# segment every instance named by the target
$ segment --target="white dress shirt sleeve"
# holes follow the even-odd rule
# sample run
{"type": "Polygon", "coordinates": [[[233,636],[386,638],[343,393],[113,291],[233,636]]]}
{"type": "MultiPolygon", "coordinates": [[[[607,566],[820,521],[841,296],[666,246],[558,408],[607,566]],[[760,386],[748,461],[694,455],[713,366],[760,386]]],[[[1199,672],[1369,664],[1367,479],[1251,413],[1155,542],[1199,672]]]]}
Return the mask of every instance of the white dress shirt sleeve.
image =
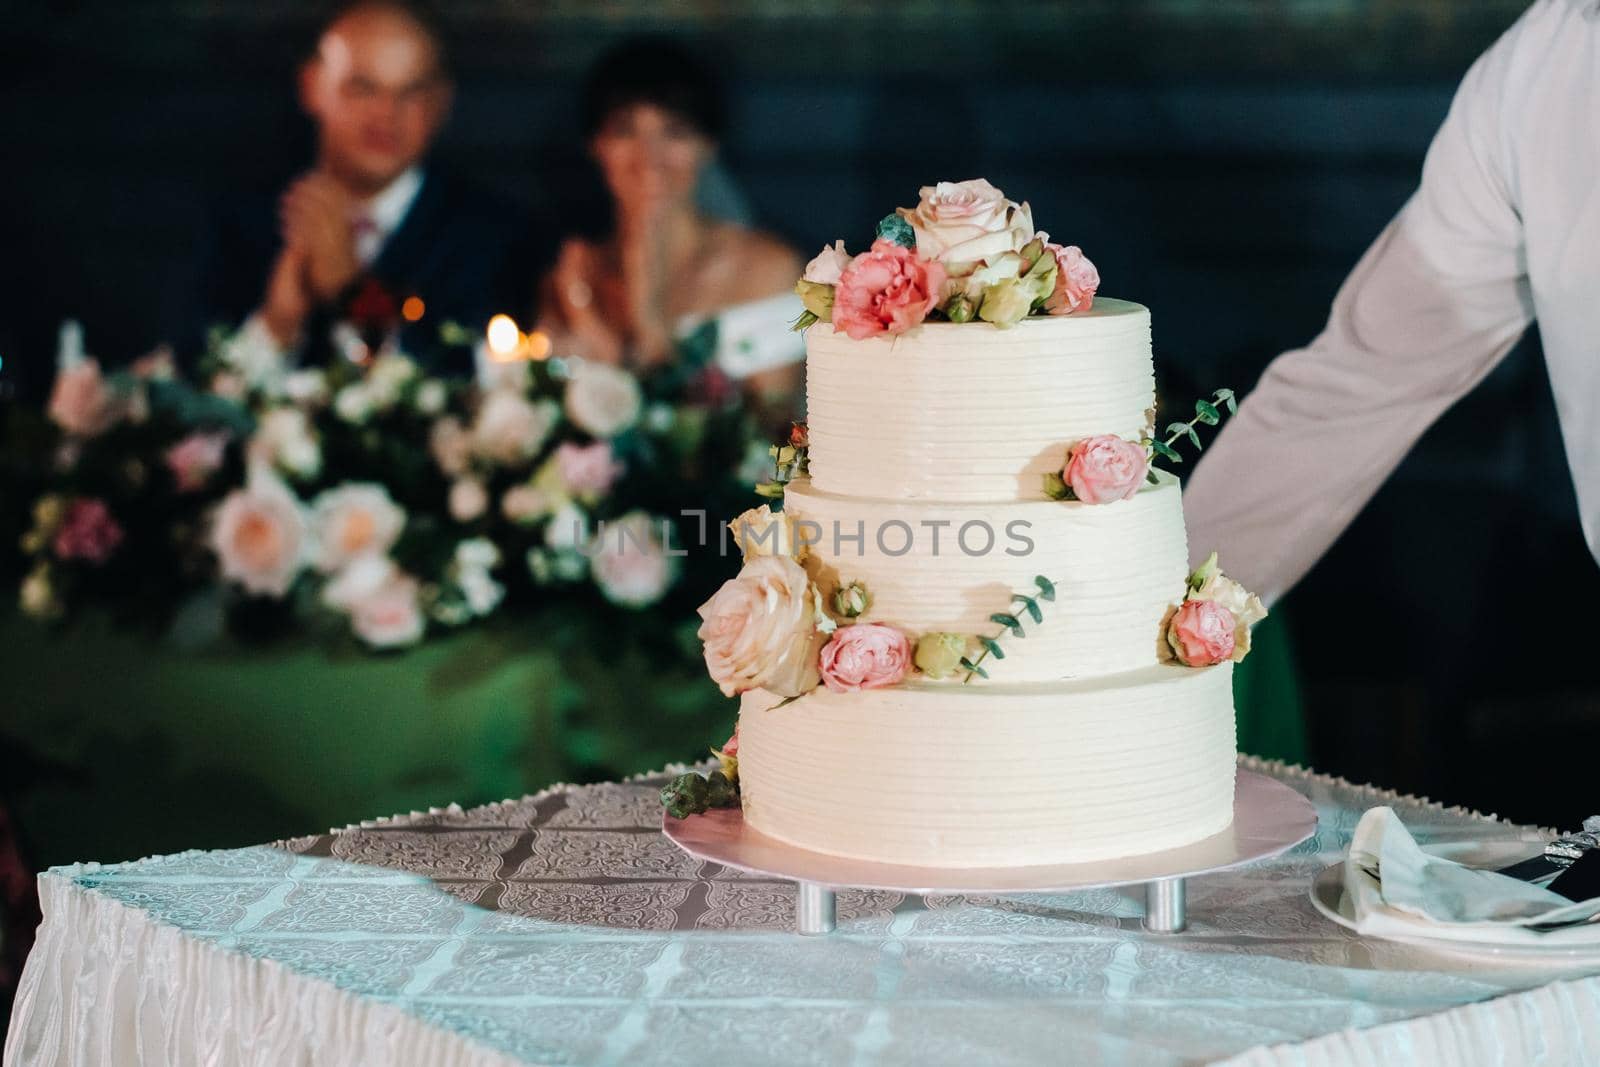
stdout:
{"type": "Polygon", "coordinates": [[[1191,556],[1198,560],[1217,549],[1224,568],[1270,602],[1293,586],[1346,528],[1428,426],[1489,373],[1520,337],[1533,317],[1522,231],[1508,160],[1513,124],[1506,113],[1507,75],[1526,16],[1473,64],[1428,152],[1419,189],[1361,259],[1337,295],[1326,328],[1308,347],[1284,353],[1274,361],[1190,478],[1183,494],[1191,556]]]}

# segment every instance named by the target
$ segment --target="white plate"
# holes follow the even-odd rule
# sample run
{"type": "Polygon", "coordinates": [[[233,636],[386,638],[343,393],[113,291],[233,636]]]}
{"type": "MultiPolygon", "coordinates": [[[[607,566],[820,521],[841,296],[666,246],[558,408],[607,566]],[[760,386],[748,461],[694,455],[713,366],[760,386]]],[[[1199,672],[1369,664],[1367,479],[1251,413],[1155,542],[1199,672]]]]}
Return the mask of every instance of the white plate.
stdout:
{"type": "MultiPolygon", "coordinates": [[[[1499,942],[1436,938],[1419,932],[1414,935],[1385,935],[1380,939],[1442,952],[1494,957],[1508,962],[1517,961],[1554,963],[1578,961],[1600,961],[1600,940],[1578,943],[1554,941],[1536,944],[1510,944],[1499,942]]],[[[1537,854],[1536,845],[1528,842],[1503,841],[1499,842],[1460,842],[1426,846],[1423,851],[1469,865],[1498,868],[1537,854]]],[[[1344,867],[1342,862],[1323,869],[1313,880],[1309,895],[1315,909],[1331,921],[1354,932],[1356,927],[1352,909],[1343,885],[1344,867]]]]}
{"type": "Polygon", "coordinates": [[[663,831],[672,842],[693,856],[744,871],[831,888],[864,888],[923,894],[1048,893],[1133,884],[1198,875],[1231,868],[1280,854],[1311,836],[1318,824],[1315,809],[1301,793],[1273,778],[1241,769],[1236,776],[1234,821],[1228,829],[1193,844],[1170,850],[1092,863],[995,868],[940,868],[878,863],[804,850],[745,827],[740,809],[719,809],[681,819],[663,815],[663,831]]]}

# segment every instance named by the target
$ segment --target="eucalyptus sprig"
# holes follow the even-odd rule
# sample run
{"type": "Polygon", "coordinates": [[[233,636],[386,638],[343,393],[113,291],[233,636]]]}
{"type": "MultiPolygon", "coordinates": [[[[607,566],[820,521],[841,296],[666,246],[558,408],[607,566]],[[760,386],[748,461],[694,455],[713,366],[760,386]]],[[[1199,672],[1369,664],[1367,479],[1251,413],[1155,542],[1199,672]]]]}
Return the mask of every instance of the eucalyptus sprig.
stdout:
{"type": "MultiPolygon", "coordinates": [[[[1006,658],[999,640],[1008,633],[1017,638],[1025,638],[1026,634],[1021,621],[1016,614],[1009,612],[995,612],[989,618],[1003,628],[992,636],[978,636],[984,650],[975,657],[962,657],[959,664],[967,670],[962,684],[970,682],[974,676],[990,677],[981,664],[992,655],[996,660],[1006,658]]],[[[1013,593],[1012,602],[1018,604],[1036,625],[1043,622],[1043,613],[1038,601],[1054,602],[1055,598],[1055,586],[1049,579],[1041,575],[1035,575],[1036,594],[1013,593]]]]}
{"type": "MultiPolygon", "coordinates": [[[[1215,391],[1210,400],[1198,399],[1195,404],[1195,416],[1187,422],[1172,422],[1166,427],[1166,439],[1154,438],[1147,440],[1146,444],[1152,460],[1158,456],[1173,463],[1183,463],[1182,456],[1173,445],[1186,437],[1198,453],[1202,448],[1202,442],[1197,429],[1197,425],[1218,426],[1222,419],[1222,408],[1226,408],[1228,414],[1235,414],[1238,410],[1235,395],[1231,389],[1222,388],[1215,391]]],[[[1148,480],[1153,483],[1157,480],[1153,470],[1148,474],[1148,480]]]]}
{"type": "Polygon", "coordinates": [[[773,478],[756,484],[755,490],[760,496],[772,499],[782,499],[786,485],[794,478],[808,474],[809,450],[808,440],[803,423],[795,423],[788,442],[771,445],[768,450],[774,464],[773,478]]]}

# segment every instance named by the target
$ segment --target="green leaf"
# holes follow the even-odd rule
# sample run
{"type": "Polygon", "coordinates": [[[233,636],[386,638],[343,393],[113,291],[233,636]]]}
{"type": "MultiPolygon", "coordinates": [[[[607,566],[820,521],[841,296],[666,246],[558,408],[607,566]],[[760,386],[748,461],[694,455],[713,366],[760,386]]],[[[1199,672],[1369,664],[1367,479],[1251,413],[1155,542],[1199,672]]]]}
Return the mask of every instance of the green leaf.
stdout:
{"type": "Polygon", "coordinates": [[[1217,389],[1214,395],[1215,402],[1226,406],[1230,414],[1235,414],[1237,411],[1237,404],[1234,392],[1230,389],[1225,388],[1217,389]]]}
{"type": "Polygon", "coordinates": [[[804,310],[797,318],[791,326],[792,330],[798,332],[805,330],[820,320],[816,314],[809,310],[804,310]]]}
{"type": "Polygon", "coordinates": [[[1042,623],[1042,612],[1037,602],[1033,597],[1022,594],[1014,594],[1013,599],[1022,603],[1035,623],[1042,623]]]}
{"type": "Polygon", "coordinates": [[[1054,601],[1055,597],[1055,586],[1049,579],[1042,575],[1036,575],[1034,580],[1040,591],[1041,598],[1047,601],[1054,601]]]}
{"type": "Polygon", "coordinates": [[[1042,476],[1043,490],[1048,499],[1060,501],[1071,498],[1073,494],[1058,472],[1048,472],[1042,476]]]}
{"type": "Polygon", "coordinates": [[[1179,463],[1183,462],[1181,455],[1169,445],[1162,441],[1157,440],[1152,442],[1151,446],[1155,453],[1173,463],[1179,463]]]}
{"type": "Polygon", "coordinates": [[[1221,414],[1215,406],[1206,400],[1201,399],[1196,401],[1196,406],[1197,417],[1207,425],[1214,426],[1219,424],[1221,420],[1221,414]]]}
{"type": "Polygon", "coordinates": [[[755,492],[762,497],[772,499],[782,499],[784,495],[784,483],[777,481],[761,482],[755,486],[755,492]]]}
{"type": "Polygon", "coordinates": [[[1015,616],[1004,612],[991,614],[989,618],[994,622],[1010,629],[1013,634],[1018,637],[1026,637],[1020,622],[1015,616]]]}
{"type": "Polygon", "coordinates": [[[1197,451],[1202,448],[1202,443],[1198,433],[1193,424],[1186,427],[1188,436],[1197,451]]]}
{"type": "Polygon", "coordinates": [[[884,217],[875,228],[877,237],[889,240],[906,248],[916,248],[916,240],[913,227],[903,218],[896,213],[884,217]]]}
{"type": "Polygon", "coordinates": [[[983,637],[978,638],[990,655],[997,659],[1005,659],[1005,654],[1003,649],[997,640],[993,638],[983,637]]]}
{"type": "Polygon", "coordinates": [[[968,671],[968,680],[974,674],[986,679],[990,676],[980,665],[964,656],[960,661],[961,666],[968,671]]]}
{"type": "Polygon", "coordinates": [[[1159,479],[1154,470],[1152,469],[1147,470],[1146,481],[1150,484],[1159,484],[1159,479]]]}

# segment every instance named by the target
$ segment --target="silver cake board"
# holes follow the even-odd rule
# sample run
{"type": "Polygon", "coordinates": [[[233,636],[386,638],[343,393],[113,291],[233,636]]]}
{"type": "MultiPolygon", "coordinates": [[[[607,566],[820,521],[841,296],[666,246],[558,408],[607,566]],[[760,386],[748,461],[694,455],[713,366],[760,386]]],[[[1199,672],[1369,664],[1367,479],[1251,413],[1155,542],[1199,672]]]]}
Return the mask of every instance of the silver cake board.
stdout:
{"type": "Polygon", "coordinates": [[[1237,772],[1233,822],[1226,830],[1197,842],[1174,849],[1091,863],[991,868],[943,868],[877,863],[804,850],[764,835],[746,826],[739,808],[719,809],[681,819],[664,814],[663,833],[676,845],[694,857],[736,869],[797,883],[796,925],[798,933],[810,935],[830,933],[836,924],[835,891],[848,888],[884,890],[919,895],[1055,893],[1141,884],[1145,887],[1145,928],[1158,933],[1179,933],[1187,927],[1186,879],[1271,858],[1308,839],[1318,826],[1312,803],[1289,786],[1267,776],[1241,769],[1237,772]]]}

